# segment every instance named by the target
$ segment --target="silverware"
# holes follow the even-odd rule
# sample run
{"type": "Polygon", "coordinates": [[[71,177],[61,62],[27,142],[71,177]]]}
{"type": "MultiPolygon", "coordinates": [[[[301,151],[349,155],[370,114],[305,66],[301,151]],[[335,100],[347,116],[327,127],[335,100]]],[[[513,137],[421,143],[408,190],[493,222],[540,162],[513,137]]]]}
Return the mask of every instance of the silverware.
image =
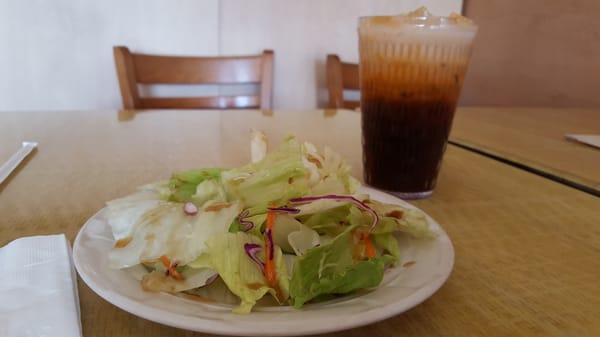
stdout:
{"type": "Polygon", "coordinates": [[[21,148],[6,161],[0,168],[0,183],[2,183],[11,173],[31,152],[34,149],[38,146],[37,142],[28,141],[24,141],[21,148]]]}

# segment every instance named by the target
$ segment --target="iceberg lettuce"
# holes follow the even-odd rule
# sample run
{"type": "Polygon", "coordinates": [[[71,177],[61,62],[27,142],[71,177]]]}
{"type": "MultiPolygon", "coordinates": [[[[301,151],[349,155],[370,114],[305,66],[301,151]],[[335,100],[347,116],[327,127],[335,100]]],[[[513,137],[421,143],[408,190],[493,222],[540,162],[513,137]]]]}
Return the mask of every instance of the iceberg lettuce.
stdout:
{"type": "Polygon", "coordinates": [[[229,200],[240,200],[245,207],[262,206],[266,207],[272,203],[284,202],[291,198],[304,195],[309,191],[308,186],[307,171],[303,164],[300,146],[295,138],[287,138],[277,150],[268,154],[261,160],[255,163],[251,163],[241,167],[222,172],[222,181],[229,200]]]}
{"type": "MultiPolygon", "coordinates": [[[[307,215],[306,208],[304,210],[304,215],[299,217],[303,224],[321,234],[335,236],[344,231],[348,224],[347,220],[349,215],[351,205],[347,203],[341,204],[338,202],[327,200],[323,200],[318,203],[325,206],[318,211],[315,211],[307,215]]],[[[317,205],[317,202],[312,203],[317,205]]]]}
{"type": "Polygon", "coordinates": [[[383,252],[387,252],[396,259],[396,262],[400,260],[400,250],[398,245],[398,241],[394,235],[394,233],[382,233],[380,234],[373,234],[372,236],[374,244],[378,248],[383,252]]]}
{"type": "MultiPolygon", "coordinates": [[[[241,209],[239,203],[232,203],[210,204],[195,215],[187,215],[183,210],[182,203],[162,202],[158,206],[145,211],[128,229],[128,236],[117,240],[109,255],[109,263],[112,268],[124,268],[145,262],[154,262],[164,255],[182,266],[198,257],[206,248],[206,241],[213,235],[227,232],[229,226],[241,209]]],[[[120,224],[119,218],[113,218],[109,212],[109,224],[120,224]]],[[[139,207],[146,209],[146,204],[141,203],[139,207]]],[[[113,231],[123,228],[113,226],[113,231]]]]}
{"type": "Polygon", "coordinates": [[[217,276],[217,273],[213,270],[209,268],[200,268],[196,269],[184,267],[180,273],[183,277],[183,280],[178,280],[166,275],[163,268],[158,269],[144,275],[141,281],[142,288],[147,291],[152,291],[157,292],[161,291],[175,293],[189,290],[205,286],[212,279],[217,276]]]}
{"type": "Polygon", "coordinates": [[[170,201],[179,202],[185,202],[190,201],[192,196],[197,193],[197,186],[205,180],[219,180],[220,178],[222,169],[218,168],[207,168],[201,169],[190,170],[173,174],[169,182],[169,186],[171,193],[169,199],[170,201]]]}
{"type": "Polygon", "coordinates": [[[351,176],[351,170],[349,165],[345,162],[341,156],[328,147],[325,147],[321,155],[313,144],[306,142],[302,146],[303,162],[309,173],[309,184],[311,189],[310,194],[314,195],[335,194],[353,194],[361,184],[356,179],[351,176]]]}
{"type": "Polygon", "coordinates": [[[236,233],[227,233],[211,237],[207,242],[208,250],[188,266],[195,268],[210,268],[216,270],[231,292],[240,297],[241,303],[233,312],[242,314],[249,313],[258,300],[268,293],[272,294],[278,301],[285,302],[289,296],[289,280],[283,255],[279,247],[275,246],[275,263],[277,274],[278,286],[276,290],[268,285],[261,269],[248,255],[243,247],[247,244],[255,244],[263,246],[262,240],[256,236],[240,232],[236,233]]]}
{"type": "Polygon", "coordinates": [[[434,237],[435,235],[431,230],[428,222],[424,214],[418,210],[406,208],[399,205],[386,204],[375,200],[369,200],[365,202],[380,215],[380,220],[378,226],[374,229],[374,233],[404,232],[418,239],[422,239],[434,237]]]}
{"type": "Polygon", "coordinates": [[[208,202],[211,201],[225,202],[227,199],[225,192],[222,185],[218,179],[208,179],[203,181],[196,186],[196,190],[194,194],[189,198],[195,205],[202,206],[208,202]]]}
{"type": "Polygon", "coordinates": [[[295,219],[291,216],[286,214],[278,214],[275,219],[275,229],[273,232],[273,237],[274,243],[280,247],[285,252],[290,253],[294,253],[299,256],[309,249],[319,245],[319,234],[315,231],[295,219]]]}
{"type": "Polygon", "coordinates": [[[159,199],[159,195],[153,192],[146,191],[142,191],[123,198],[117,199],[107,202],[107,220],[111,228],[113,236],[117,242],[118,241],[130,237],[135,227],[135,225],[144,214],[155,208],[160,204],[164,202],[159,199]]]}

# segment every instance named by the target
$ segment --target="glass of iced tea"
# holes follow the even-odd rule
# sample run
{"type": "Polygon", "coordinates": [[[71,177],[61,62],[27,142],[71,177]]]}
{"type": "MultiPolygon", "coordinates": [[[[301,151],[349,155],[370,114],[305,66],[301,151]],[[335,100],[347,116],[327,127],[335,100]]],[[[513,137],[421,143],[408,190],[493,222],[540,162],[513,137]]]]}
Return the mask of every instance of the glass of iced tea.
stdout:
{"type": "Polygon", "coordinates": [[[456,105],[470,58],[472,42],[477,32],[477,26],[467,18],[454,14],[447,17],[433,16],[423,7],[406,15],[362,17],[359,22],[360,80],[361,94],[362,130],[364,177],[367,184],[393,193],[407,199],[425,198],[432,194],[451,127],[456,105]]]}

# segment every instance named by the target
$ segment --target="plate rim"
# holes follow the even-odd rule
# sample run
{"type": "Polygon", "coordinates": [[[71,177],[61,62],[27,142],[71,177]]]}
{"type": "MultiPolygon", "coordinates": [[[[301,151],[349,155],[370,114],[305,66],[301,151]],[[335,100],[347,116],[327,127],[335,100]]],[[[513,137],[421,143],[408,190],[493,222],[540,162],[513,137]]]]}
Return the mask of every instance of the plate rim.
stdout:
{"type": "MultiPolygon", "coordinates": [[[[349,314],[343,321],[324,324],[326,318],[311,320],[316,324],[302,325],[302,329],[292,330],[284,325],[271,326],[267,329],[257,329],[260,324],[253,329],[243,330],[243,326],[231,325],[226,322],[207,318],[186,316],[150,306],[121,295],[98,285],[91,276],[82,271],[78,253],[82,234],[88,226],[106,207],[104,207],[87,219],[78,232],[73,244],[73,262],[79,276],[94,293],[118,308],[138,317],[172,327],[198,332],[232,336],[291,336],[310,335],[340,331],[351,329],[381,321],[405,312],[420,304],[435,294],[448,279],[453,270],[455,257],[454,247],[450,238],[442,226],[430,216],[424,212],[429,221],[433,222],[439,229],[438,240],[446,241],[446,249],[442,269],[438,270],[439,276],[400,301],[396,301],[370,310],[361,314],[349,314]]],[[[379,194],[391,198],[400,205],[420,210],[419,208],[392,194],[367,186],[362,186],[360,192],[379,194]]]]}

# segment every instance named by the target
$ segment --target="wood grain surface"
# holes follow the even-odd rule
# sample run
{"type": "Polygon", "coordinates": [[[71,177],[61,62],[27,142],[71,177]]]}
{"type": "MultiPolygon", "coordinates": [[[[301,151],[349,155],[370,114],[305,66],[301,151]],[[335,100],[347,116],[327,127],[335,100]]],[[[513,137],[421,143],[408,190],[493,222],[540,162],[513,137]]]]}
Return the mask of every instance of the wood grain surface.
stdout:
{"type": "MultiPolygon", "coordinates": [[[[443,164],[438,186],[432,198],[414,202],[441,223],[453,241],[456,253],[455,268],[447,283],[427,301],[406,313],[369,326],[332,334],[327,336],[450,336],[600,336],[600,286],[600,199],[568,187],[463,149],[449,146],[443,164]]],[[[257,111],[154,111],[142,113],[106,111],[38,112],[0,113],[0,162],[8,158],[24,139],[40,141],[39,149],[0,188],[0,246],[20,236],[65,232],[72,242],[81,225],[110,199],[132,192],[136,186],[168,177],[172,171],[199,166],[240,164],[249,159],[248,130],[252,127],[264,130],[274,143],[290,132],[321,146],[327,144],[348,158],[356,175],[361,175],[360,116],[353,111],[317,111],[264,113],[257,111]]],[[[79,280],[83,333],[85,337],[113,336],[117,337],[187,337],[203,335],[158,324],[133,316],[104,301],[79,280]]]]}
{"type": "Polygon", "coordinates": [[[124,109],[217,109],[252,108],[271,109],[273,80],[273,65],[274,51],[265,49],[262,54],[246,56],[194,57],[188,56],[172,56],[131,53],[127,47],[121,46],[115,46],[113,50],[117,75],[119,82],[124,109]],[[141,97],[137,84],[257,84],[260,90],[260,95],[247,97],[241,96],[226,97],[222,96],[200,97],[155,97],[151,98],[141,97]]]}
{"type": "Polygon", "coordinates": [[[341,108],[352,110],[358,108],[360,105],[360,101],[354,100],[346,100],[344,97],[344,90],[360,91],[359,74],[358,63],[352,63],[342,62],[339,56],[335,54],[328,54],[326,60],[326,76],[329,101],[327,106],[332,109],[341,108]]]}
{"type": "Polygon", "coordinates": [[[565,134],[573,133],[580,134],[600,134],[600,109],[507,108],[490,108],[471,107],[457,109],[450,140],[456,143],[498,157],[556,179],[600,195],[600,150],[586,145],[565,139],[565,134]]]}

